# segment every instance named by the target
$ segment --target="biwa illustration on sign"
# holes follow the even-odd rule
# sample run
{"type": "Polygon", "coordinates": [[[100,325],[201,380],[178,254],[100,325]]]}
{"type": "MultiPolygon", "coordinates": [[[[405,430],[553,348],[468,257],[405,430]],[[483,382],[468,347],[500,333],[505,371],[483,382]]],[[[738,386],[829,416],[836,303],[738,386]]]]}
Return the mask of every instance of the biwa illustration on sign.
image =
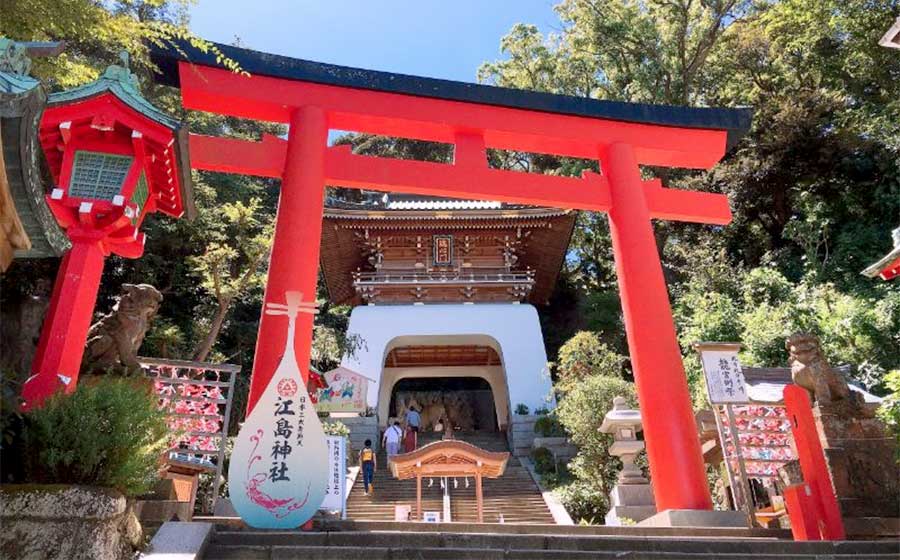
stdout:
{"type": "Polygon", "coordinates": [[[237,438],[230,462],[229,475],[231,502],[245,523],[258,528],[294,528],[310,520],[324,500],[329,471],[325,434],[305,387],[294,352],[295,320],[299,312],[315,313],[314,304],[301,302],[301,293],[286,292],[286,304],[266,304],[266,315],[287,315],[288,329],[284,353],[280,363],[259,401],[243,425],[237,438]]]}

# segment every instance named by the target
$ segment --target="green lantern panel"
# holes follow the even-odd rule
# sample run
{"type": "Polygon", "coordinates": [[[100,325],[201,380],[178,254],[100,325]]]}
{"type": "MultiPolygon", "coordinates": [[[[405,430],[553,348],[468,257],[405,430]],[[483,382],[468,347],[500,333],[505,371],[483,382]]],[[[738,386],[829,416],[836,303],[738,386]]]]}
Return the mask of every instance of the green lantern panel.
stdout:
{"type": "Polygon", "coordinates": [[[133,157],[78,150],[75,154],[69,192],[70,196],[82,198],[106,200],[112,200],[114,196],[118,195],[133,161],[133,157]]]}

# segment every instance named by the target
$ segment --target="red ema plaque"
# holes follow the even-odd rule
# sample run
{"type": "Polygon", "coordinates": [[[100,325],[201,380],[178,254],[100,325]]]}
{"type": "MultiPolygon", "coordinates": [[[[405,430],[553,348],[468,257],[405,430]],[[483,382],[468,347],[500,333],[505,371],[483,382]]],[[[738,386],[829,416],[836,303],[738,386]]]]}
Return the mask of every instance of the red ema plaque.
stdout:
{"type": "Polygon", "coordinates": [[[434,265],[448,265],[452,264],[452,236],[448,235],[441,235],[439,236],[433,236],[434,246],[434,265]]]}

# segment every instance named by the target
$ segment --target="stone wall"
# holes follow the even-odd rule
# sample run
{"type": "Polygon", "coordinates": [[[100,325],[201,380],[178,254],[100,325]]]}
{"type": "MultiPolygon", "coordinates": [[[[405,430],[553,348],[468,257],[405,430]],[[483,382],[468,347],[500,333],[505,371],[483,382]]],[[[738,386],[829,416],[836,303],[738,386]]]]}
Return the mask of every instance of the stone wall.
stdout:
{"type": "Polygon", "coordinates": [[[117,560],[133,557],[133,550],[141,544],[142,534],[141,526],[123,495],[115,491],[101,488],[58,485],[2,485],[0,489],[0,556],[6,560],[117,560]]]}
{"type": "Polygon", "coordinates": [[[813,411],[829,470],[842,513],[845,518],[872,517],[900,518],[900,479],[895,461],[896,443],[885,431],[883,424],[878,418],[873,417],[872,411],[861,410],[858,404],[847,399],[828,404],[815,404],[813,411]]]}
{"type": "Polygon", "coordinates": [[[534,427],[536,420],[540,417],[537,415],[524,415],[512,414],[512,421],[508,431],[508,441],[510,448],[515,456],[530,456],[533,441],[536,435],[534,431],[534,427]]]}
{"type": "MultiPolygon", "coordinates": [[[[380,435],[377,420],[375,416],[365,417],[356,416],[338,417],[332,416],[326,421],[333,422],[340,422],[347,426],[350,431],[350,444],[351,448],[354,452],[362,449],[366,439],[371,439],[373,443],[373,448],[377,450],[380,445],[380,435]]],[[[348,457],[348,464],[354,465],[356,461],[356,456],[348,457]]]]}

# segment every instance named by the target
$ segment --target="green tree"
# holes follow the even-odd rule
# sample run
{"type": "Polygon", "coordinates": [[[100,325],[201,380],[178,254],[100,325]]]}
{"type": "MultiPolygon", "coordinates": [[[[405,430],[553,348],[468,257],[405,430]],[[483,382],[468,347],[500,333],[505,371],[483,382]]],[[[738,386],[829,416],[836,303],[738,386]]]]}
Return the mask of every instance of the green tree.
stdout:
{"type": "Polygon", "coordinates": [[[186,40],[201,51],[214,53],[226,67],[240,71],[239,65],[221,53],[214,45],[193,35],[187,28],[189,5],[194,4],[191,0],[0,0],[0,35],[23,41],[66,41],[66,51],[58,57],[36,59],[33,69],[35,75],[54,88],[67,88],[79,85],[97,78],[104,67],[115,59],[121,51],[128,52],[136,66],[143,68],[150,67],[148,48],[150,44],[161,45],[179,39],[186,40]]]}
{"type": "Polygon", "coordinates": [[[609,454],[609,447],[612,443],[612,436],[598,431],[603,418],[612,409],[614,397],[624,396],[632,407],[637,407],[637,400],[633,384],[620,378],[599,374],[593,374],[583,378],[569,390],[561,400],[556,412],[560,421],[570,435],[572,441],[578,448],[578,454],[568,467],[576,479],[570,485],[559,490],[567,509],[574,517],[598,523],[609,509],[608,496],[622,467],[620,459],[609,454]]]}
{"type": "Polygon", "coordinates": [[[195,270],[201,277],[201,285],[214,296],[216,309],[206,335],[202,339],[194,354],[194,361],[204,361],[212,349],[234,300],[243,295],[251,285],[260,286],[263,278],[259,271],[269,253],[270,241],[273,229],[271,221],[261,223],[259,218],[261,202],[253,197],[247,205],[240,202],[223,204],[217,212],[221,218],[219,233],[220,240],[210,242],[202,255],[190,258],[195,270]]]}
{"type": "MultiPolygon", "coordinates": [[[[533,26],[518,24],[500,41],[504,59],[483,64],[478,78],[493,84],[605,99],[689,105],[753,106],[755,123],[746,139],[709,173],[644,169],[646,174],[658,174],[670,188],[689,188],[728,194],[735,219],[726,229],[664,222],[655,225],[664,270],[672,293],[681,340],[698,405],[704,404],[699,365],[690,344],[702,339],[737,340],[746,344],[745,359],[757,365],[785,365],[784,337],[800,328],[818,333],[833,363],[855,363],[857,377],[877,389],[884,372],[897,365],[894,286],[878,286],[858,273],[890,248],[889,231],[900,214],[900,174],[897,141],[900,59],[876,42],[900,11],[897,1],[778,0],[771,2],[737,2],[565,0],[557,6],[561,29],[545,37],[533,26]]],[[[560,286],[566,292],[553,300],[580,312],[580,320],[552,308],[541,312],[546,331],[572,333],[572,323],[584,328],[593,309],[607,318],[602,340],[622,353],[626,347],[616,306],[593,306],[590,302],[613,301],[616,292],[606,217],[584,213],[579,219],[560,286]]],[[[554,172],[552,160],[543,159],[542,172],[554,172]]],[[[563,172],[567,164],[557,159],[555,172],[563,172]]]]}
{"type": "Polygon", "coordinates": [[[557,369],[557,389],[565,394],[588,377],[596,375],[622,379],[624,374],[623,368],[625,357],[617,354],[601,341],[597,333],[586,331],[582,331],[577,333],[560,348],[557,369]]]}

